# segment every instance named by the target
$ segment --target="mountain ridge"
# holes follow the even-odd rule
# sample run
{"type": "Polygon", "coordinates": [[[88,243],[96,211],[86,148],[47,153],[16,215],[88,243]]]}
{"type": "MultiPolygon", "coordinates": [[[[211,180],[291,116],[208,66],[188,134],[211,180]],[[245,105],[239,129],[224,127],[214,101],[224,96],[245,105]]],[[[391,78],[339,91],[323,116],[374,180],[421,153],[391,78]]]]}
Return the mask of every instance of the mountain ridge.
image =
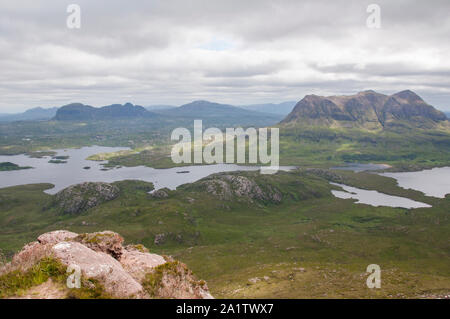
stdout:
{"type": "Polygon", "coordinates": [[[114,104],[98,108],[80,103],[72,103],[59,108],[54,118],[56,120],[65,121],[88,120],[96,120],[115,119],[126,118],[149,117],[157,116],[157,114],[147,110],[143,107],[138,105],[134,105],[130,103],[120,104],[114,104]]]}
{"type": "Polygon", "coordinates": [[[383,129],[387,127],[410,125],[431,128],[435,126],[440,122],[448,120],[445,114],[427,103],[419,96],[410,90],[406,90],[390,95],[381,94],[371,90],[366,90],[353,95],[339,96],[329,96],[325,97],[316,95],[307,95],[300,101],[296,105],[292,111],[280,124],[285,126],[300,125],[355,128],[376,129],[383,129]]]}
{"type": "Polygon", "coordinates": [[[27,110],[21,113],[7,114],[0,114],[0,122],[26,121],[43,120],[48,120],[55,116],[58,109],[58,107],[46,108],[39,107],[35,107],[27,110]]]}

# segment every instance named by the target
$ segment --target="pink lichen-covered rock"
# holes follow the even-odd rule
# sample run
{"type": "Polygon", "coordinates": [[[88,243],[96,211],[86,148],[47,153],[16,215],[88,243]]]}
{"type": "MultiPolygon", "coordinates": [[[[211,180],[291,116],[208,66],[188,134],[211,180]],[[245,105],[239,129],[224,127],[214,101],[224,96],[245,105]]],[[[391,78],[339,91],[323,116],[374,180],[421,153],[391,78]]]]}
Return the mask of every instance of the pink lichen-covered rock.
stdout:
{"type": "MultiPolygon", "coordinates": [[[[15,254],[11,262],[0,267],[0,276],[17,270],[25,272],[44,258],[54,259],[66,266],[76,266],[80,268],[83,280],[90,279],[96,279],[105,292],[116,298],[147,298],[151,297],[164,298],[212,298],[205,282],[196,280],[191,271],[183,264],[168,258],[149,253],[147,249],[141,245],[122,246],[123,239],[119,234],[109,231],[87,234],[78,234],[67,231],[54,231],[39,236],[37,241],[25,245],[21,251],[15,254]],[[156,273],[161,274],[159,286],[149,288],[148,277],[156,273]]],[[[50,277],[50,281],[38,286],[32,287],[23,295],[28,297],[45,298],[65,298],[70,290],[62,283],[52,283],[50,277]]]]}
{"type": "Polygon", "coordinates": [[[169,260],[168,264],[162,267],[166,269],[156,269],[154,270],[161,273],[161,281],[159,282],[156,295],[161,298],[190,299],[213,299],[209,292],[206,282],[196,280],[196,279],[186,265],[177,261],[169,260]]]}
{"type": "Polygon", "coordinates": [[[59,261],[66,266],[75,265],[79,266],[83,275],[87,278],[93,278],[99,280],[103,285],[106,291],[115,297],[122,298],[137,296],[143,293],[143,287],[131,275],[126,272],[118,261],[106,253],[93,251],[79,242],[61,242],[52,247],[52,252],[59,261]]]}
{"type": "Polygon", "coordinates": [[[13,256],[11,263],[7,264],[5,268],[0,271],[0,274],[4,273],[6,270],[11,271],[18,269],[25,271],[27,270],[40,260],[45,257],[49,256],[51,245],[43,245],[36,241],[26,244],[22,249],[22,250],[13,256]]]}
{"type": "Polygon", "coordinates": [[[103,252],[108,254],[117,259],[119,259],[122,253],[123,249],[122,244],[124,240],[120,235],[114,232],[110,231],[102,231],[104,232],[87,233],[81,234],[77,236],[73,239],[79,242],[91,249],[98,252],[103,252]]]}
{"type": "Polygon", "coordinates": [[[125,270],[134,278],[140,282],[144,278],[146,273],[150,271],[154,268],[167,262],[162,256],[155,254],[147,253],[136,250],[124,250],[120,258],[120,262],[125,270]]]}
{"type": "Polygon", "coordinates": [[[54,244],[58,243],[62,241],[67,241],[74,238],[78,236],[78,234],[69,231],[63,230],[59,230],[50,232],[42,234],[37,238],[38,242],[44,245],[45,244],[54,244]]]}

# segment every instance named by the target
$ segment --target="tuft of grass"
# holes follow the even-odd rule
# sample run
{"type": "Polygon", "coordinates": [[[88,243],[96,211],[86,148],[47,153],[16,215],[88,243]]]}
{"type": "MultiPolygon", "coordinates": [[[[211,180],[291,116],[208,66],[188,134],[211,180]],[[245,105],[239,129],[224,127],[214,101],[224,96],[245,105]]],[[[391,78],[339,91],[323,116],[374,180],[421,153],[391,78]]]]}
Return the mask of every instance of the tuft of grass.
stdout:
{"type": "MultiPolygon", "coordinates": [[[[0,298],[6,298],[14,296],[19,296],[23,294],[29,289],[42,284],[46,282],[50,279],[54,282],[61,285],[65,285],[68,276],[67,267],[54,258],[47,257],[42,259],[27,271],[16,270],[0,276],[0,298]]],[[[109,294],[105,292],[104,288],[97,280],[89,278],[88,279],[82,278],[80,289],[66,289],[68,290],[66,298],[71,299],[108,299],[112,297],[109,294]]]]}
{"type": "Polygon", "coordinates": [[[18,270],[13,271],[0,277],[0,298],[4,298],[16,295],[19,295],[30,288],[44,283],[50,278],[56,282],[63,283],[66,279],[66,270],[67,268],[58,261],[52,258],[43,258],[39,263],[35,264],[32,268],[25,272],[18,270]]]}
{"type": "Polygon", "coordinates": [[[105,291],[103,286],[95,279],[90,278],[88,279],[83,279],[81,284],[81,288],[77,289],[70,289],[66,297],[68,299],[110,299],[113,297],[105,291]]]}
{"type": "Polygon", "coordinates": [[[170,275],[175,276],[182,276],[179,269],[180,263],[177,261],[170,261],[157,267],[151,272],[147,273],[142,283],[144,290],[152,297],[156,297],[159,289],[163,286],[163,280],[164,276],[170,275]]]}

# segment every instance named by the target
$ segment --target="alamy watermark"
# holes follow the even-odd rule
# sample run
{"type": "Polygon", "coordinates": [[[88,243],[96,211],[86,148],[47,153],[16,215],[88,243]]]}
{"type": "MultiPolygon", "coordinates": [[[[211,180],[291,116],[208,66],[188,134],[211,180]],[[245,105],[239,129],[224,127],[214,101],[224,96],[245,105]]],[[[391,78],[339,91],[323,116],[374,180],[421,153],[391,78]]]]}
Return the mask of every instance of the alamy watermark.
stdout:
{"type": "Polygon", "coordinates": [[[379,5],[377,4],[369,4],[365,12],[370,13],[366,21],[366,26],[371,29],[380,29],[381,27],[381,9],[379,5]]]}
{"type": "Polygon", "coordinates": [[[176,128],[171,135],[171,140],[180,141],[172,147],[171,156],[172,161],[177,164],[183,163],[188,164],[219,164],[223,163],[232,164],[261,164],[269,166],[261,166],[261,174],[271,174],[276,173],[279,169],[279,128],[259,128],[258,130],[254,128],[228,128],[223,132],[217,128],[209,128],[203,131],[203,127],[202,120],[194,120],[193,140],[190,131],[186,128],[176,128]],[[270,137],[270,150],[268,141],[270,137]]]}
{"type": "Polygon", "coordinates": [[[72,29],[80,29],[81,27],[81,7],[77,4],[71,4],[67,6],[67,13],[71,13],[70,14],[67,18],[66,23],[67,28],[72,29]]]}
{"type": "Polygon", "coordinates": [[[74,288],[78,289],[81,288],[81,267],[75,264],[72,264],[68,266],[67,271],[70,275],[67,278],[66,284],[68,288],[72,289],[74,288]]]}
{"type": "Polygon", "coordinates": [[[367,287],[371,289],[376,288],[381,288],[381,269],[379,265],[375,264],[371,264],[367,266],[366,272],[371,274],[368,277],[366,281],[367,287]]]}

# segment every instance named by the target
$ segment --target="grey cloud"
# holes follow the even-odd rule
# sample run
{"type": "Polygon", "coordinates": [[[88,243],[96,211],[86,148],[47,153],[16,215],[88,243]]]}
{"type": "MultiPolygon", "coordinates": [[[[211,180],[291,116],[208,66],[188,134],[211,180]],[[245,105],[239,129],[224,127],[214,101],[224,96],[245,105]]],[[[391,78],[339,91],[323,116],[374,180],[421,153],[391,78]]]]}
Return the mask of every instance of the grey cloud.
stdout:
{"type": "Polygon", "coordinates": [[[305,94],[346,94],[365,89],[372,89],[388,92],[409,88],[414,89],[442,108],[450,108],[446,100],[450,95],[450,62],[447,58],[450,54],[450,1],[438,0],[431,2],[401,0],[397,1],[375,0],[381,7],[382,27],[379,31],[366,28],[366,9],[371,0],[356,1],[240,0],[166,0],[152,1],[24,0],[22,1],[1,1],[0,7],[0,113],[17,111],[38,105],[52,106],[78,100],[93,105],[104,105],[128,100],[143,105],[160,103],[179,104],[198,98],[241,104],[299,99],[305,94]],[[74,1],[82,8],[82,26],[80,30],[66,29],[66,6],[74,1]],[[223,52],[214,52],[202,49],[202,45],[214,38],[224,38],[234,44],[223,52]]]}

